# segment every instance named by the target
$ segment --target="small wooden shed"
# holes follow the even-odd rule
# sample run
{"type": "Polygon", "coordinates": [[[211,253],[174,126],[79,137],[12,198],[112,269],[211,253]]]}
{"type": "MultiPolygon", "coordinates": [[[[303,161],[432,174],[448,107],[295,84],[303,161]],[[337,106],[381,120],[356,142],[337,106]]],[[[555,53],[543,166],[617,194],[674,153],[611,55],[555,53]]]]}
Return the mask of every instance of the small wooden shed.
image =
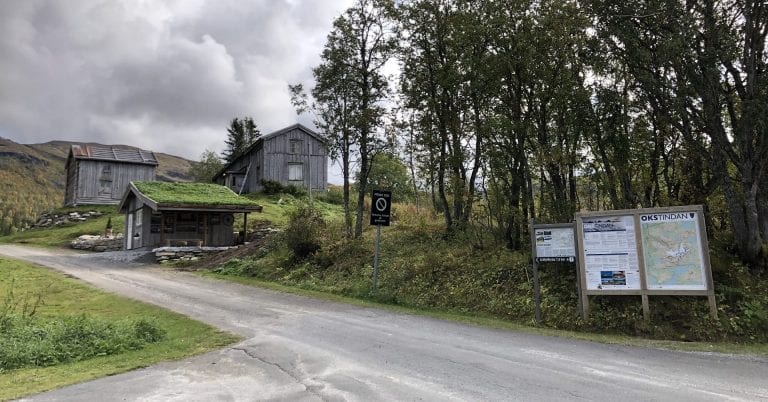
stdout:
{"type": "Polygon", "coordinates": [[[325,139],[317,133],[299,123],[261,137],[241,156],[225,166],[213,179],[214,182],[228,187],[238,194],[260,191],[263,187],[261,181],[266,180],[278,182],[285,186],[290,185],[322,191],[327,191],[328,171],[328,152],[325,139]]]}
{"type": "Polygon", "coordinates": [[[158,162],[153,152],[134,148],[127,148],[90,144],[88,145],[72,145],[65,165],[66,173],[65,205],[70,206],[84,204],[118,204],[130,181],[154,181],[156,177],[156,170],[158,162]]]}
{"type": "Polygon", "coordinates": [[[260,212],[263,208],[250,199],[239,196],[224,186],[207,183],[130,182],[117,210],[125,214],[124,250],[167,246],[232,246],[235,242],[235,214],[243,213],[243,228],[247,227],[247,215],[252,212],[260,212]]]}

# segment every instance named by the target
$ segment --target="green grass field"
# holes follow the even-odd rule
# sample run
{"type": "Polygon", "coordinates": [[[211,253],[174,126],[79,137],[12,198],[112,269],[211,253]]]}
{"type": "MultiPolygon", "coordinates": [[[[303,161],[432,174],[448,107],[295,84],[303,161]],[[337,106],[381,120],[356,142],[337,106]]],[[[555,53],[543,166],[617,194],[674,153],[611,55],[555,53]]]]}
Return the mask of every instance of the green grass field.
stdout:
{"type": "Polygon", "coordinates": [[[13,399],[59,387],[151,365],[161,361],[174,360],[212,350],[238,341],[238,337],[161,308],[97,290],[79,281],[41,267],[11,259],[0,257],[0,304],[5,300],[12,285],[15,299],[22,300],[26,295],[33,296],[44,288],[44,304],[39,307],[35,317],[43,320],[83,314],[106,320],[119,320],[147,318],[155,321],[167,333],[163,341],[148,344],[145,348],[115,355],[98,357],[77,362],[39,368],[26,368],[0,372],[0,400],[13,399]]]}
{"type": "MultiPolygon", "coordinates": [[[[257,193],[245,195],[263,207],[262,212],[249,215],[249,222],[260,221],[267,221],[271,222],[278,227],[282,227],[286,225],[288,221],[289,213],[294,210],[299,203],[308,202],[307,197],[297,197],[287,194],[279,194],[271,195],[257,193]]],[[[343,211],[341,206],[323,201],[319,195],[313,201],[313,207],[322,213],[325,219],[334,220],[338,220],[342,219],[343,211]]]]}
{"type": "Polygon", "coordinates": [[[82,222],[66,224],[48,228],[34,228],[9,235],[0,237],[0,242],[5,243],[12,243],[27,244],[48,247],[67,247],[71,241],[82,235],[98,235],[103,234],[109,219],[112,218],[113,229],[114,233],[119,233],[123,231],[124,225],[124,215],[117,212],[116,206],[108,205],[110,206],[85,206],[61,208],[54,211],[54,213],[61,213],[77,211],[81,213],[91,211],[102,212],[102,216],[82,222]]]}

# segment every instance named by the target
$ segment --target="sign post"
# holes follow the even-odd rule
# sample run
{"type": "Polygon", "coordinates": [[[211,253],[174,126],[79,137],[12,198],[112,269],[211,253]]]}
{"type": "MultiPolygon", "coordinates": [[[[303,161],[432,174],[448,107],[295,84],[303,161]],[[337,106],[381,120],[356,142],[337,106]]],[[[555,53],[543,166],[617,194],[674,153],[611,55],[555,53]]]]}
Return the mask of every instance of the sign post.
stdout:
{"type": "Polygon", "coordinates": [[[377,229],[376,234],[374,264],[374,270],[372,280],[372,285],[375,292],[377,290],[377,286],[379,262],[380,238],[380,230],[381,226],[390,226],[391,196],[391,191],[381,190],[372,190],[371,206],[370,225],[376,225],[377,229]]]}

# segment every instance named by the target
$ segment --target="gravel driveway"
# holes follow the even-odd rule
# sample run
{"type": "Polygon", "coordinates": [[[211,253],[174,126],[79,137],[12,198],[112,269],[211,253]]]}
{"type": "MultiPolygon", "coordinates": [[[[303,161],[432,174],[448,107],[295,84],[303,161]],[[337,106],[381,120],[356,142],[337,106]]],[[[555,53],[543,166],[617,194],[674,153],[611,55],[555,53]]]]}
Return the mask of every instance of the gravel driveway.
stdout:
{"type": "Polygon", "coordinates": [[[768,400],[768,359],[763,357],[678,352],[600,344],[469,326],[440,320],[318,300],[225,282],[129,261],[135,257],[125,254],[78,255],[70,252],[1,245],[0,253],[54,268],[112,292],[156,304],[248,338],[231,347],[181,361],[170,362],[53,391],[28,398],[35,401],[88,400],[170,401],[247,400],[325,401],[348,400],[613,400],[768,400]]]}

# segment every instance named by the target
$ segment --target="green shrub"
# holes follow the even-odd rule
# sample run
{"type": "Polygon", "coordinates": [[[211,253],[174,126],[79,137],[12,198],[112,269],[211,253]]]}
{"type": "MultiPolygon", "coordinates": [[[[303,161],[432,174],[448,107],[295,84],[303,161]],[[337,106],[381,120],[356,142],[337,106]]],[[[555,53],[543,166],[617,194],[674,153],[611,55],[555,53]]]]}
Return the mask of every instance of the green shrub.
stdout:
{"type": "Polygon", "coordinates": [[[247,276],[249,269],[250,263],[250,259],[233,258],[229,260],[214,270],[216,272],[226,275],[247,276]]]}
{"type": "Polygon", "coordinates": [[[166,335],[166,331],[155,323],[144,318],[141,318],[133,323],[134,336],[139,339],[147,343],[151,343],[158,342],[164,339],[166,335]]]}
{"type": "Polygon", "coordinates": [[[288,185],[283,185],[279,182],[271,180],[261,180],[262,188],[262,193],[269,195],[284,194],[288,194],[292,195],[296,197],[300,197],[304,196],[308,193],[305,188],[301,186],[297,186],[292,184],[288,185]]]}
{"type": "Polygon", "coordinates": [[[263,187],[263,193],[271,195],[283,193],[285,192],[282,184],[276,181],[268,180],[262,180],[261,183],[263,187]]]}
{"type": "Polygon", "coordinates": [[[313,208],[306,204],[300,203],[294,211],[289,214],[289,222],[282,235],[286,245],[292,251],[294,261],[301,261],[320,250],[321,246],[321,236],[325,226],[325,222],[321,215],[313,208]]]}
{"type": "Polygon", "coordinates": [[[154,323],[144,319],[136,321],[109,321],[81,315],[45,321],[21,316],[9,316],[0,330],[0,370],[8,370],[25,367],[43,367],[100,356],[112,355],[143,348],[146,344],[161,341],[165,336],[165,331],[154,323]]]}
{"type": "Polygon", "coordinates": [[[305,188],[301,186],[292,185],[288,185],[284,187],[284,192],[288,194],[292,195],[296,197],[302,197],[308,194],[305,188]]]}
{"type": "Polygon", "coordinates": [[[343,205],[343,188],[339,186],[329,186],[327,191],[318,194],[317,199],[321,200],[330,204],[343,205]]]}

